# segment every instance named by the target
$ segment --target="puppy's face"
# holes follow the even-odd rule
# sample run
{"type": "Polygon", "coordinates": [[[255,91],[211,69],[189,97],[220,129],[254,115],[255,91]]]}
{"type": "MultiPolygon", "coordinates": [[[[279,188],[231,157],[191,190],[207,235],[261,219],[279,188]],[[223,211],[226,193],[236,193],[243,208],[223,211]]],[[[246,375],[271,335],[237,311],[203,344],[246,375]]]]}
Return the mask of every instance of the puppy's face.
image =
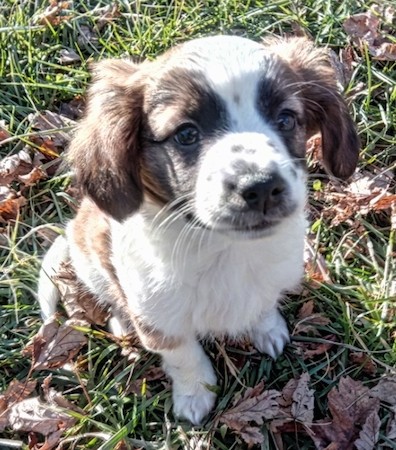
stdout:
{"type": "Polygon", "coordinates": [[[268,234],[284,219],[303,208],[305,197],[304,155],[307,138],[319,129],[322,133],[325,165],[337,176],[348,177],[355,168],[359,146],[355,130],[344,103],[338,92],[332,71],[323,52],[316,49],[307,40],[274,41],[265,45],[241,38],[220,36],[195,40],[177,47],[155,61],[136,65],[123,61],[103,62],[91,91],[87,115],[72,143],[70,154],[80,180],[87,192],[103,210],[120,220],[137,210],[146,195],[160,206],[176,212],[192,223],[235,236],[258,237],[268,234]]]}

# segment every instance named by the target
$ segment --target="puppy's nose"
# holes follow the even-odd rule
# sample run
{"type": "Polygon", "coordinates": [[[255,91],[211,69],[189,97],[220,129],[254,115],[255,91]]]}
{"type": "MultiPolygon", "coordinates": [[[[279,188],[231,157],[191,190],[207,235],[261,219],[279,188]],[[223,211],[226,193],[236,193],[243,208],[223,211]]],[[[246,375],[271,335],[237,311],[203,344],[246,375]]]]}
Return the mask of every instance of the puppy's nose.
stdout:
{"type": "Polygon", "coordinates": [[[279,204],[282,194],[286,188],[286,184],[282,177],[277,173],[267,175],[265,178],[256,179],[248,184],[242,187],[240,194],[250,209],[262,212],[265,214],[273,207],[279,204]]]}

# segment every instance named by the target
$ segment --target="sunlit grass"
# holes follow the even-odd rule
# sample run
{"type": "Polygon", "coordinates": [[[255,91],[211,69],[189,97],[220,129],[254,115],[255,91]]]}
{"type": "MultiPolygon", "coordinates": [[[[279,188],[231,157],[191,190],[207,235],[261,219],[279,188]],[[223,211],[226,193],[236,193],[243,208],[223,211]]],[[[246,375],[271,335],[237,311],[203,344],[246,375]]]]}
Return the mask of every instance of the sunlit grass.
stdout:
{"type": "MultiPolygon", "coordinates": [[[[143,381],[152,368],[159,366],[159,358],[142,351],[137,360],[130,363],[121,353],[121,349],[101,330],[89,332],[89,348],[77,359],[75,371],[52,371],[52,385],[85,411],[70,432],[65,448],[88,449],[112,449],[127,435],[130,448],[197,448],[199,439],[207,443],[207,448],[225,450],[245,448],[238,438],[215,422],[216,415],[231,404],[234,396],[264,379],[268,388],[281,389],[289,379],[308,371],[317,394],[316,405],[319,414],[326,415],[326,395],[343,375],[370,382],[370,376],[350,361],[349,353],[363,351],[377,363],[377,377],[396,365],[396,278],[394,236],[389,220],[373,214],[333,227],[325,217],[315,217],[313,231],[317,235],[318,249],[325,259],[333,283],[314,287],[309,282],[300,295],[291,296],[284,309],[292,330],[298,321],[297,314],[304,301],[315,300],[315,312],[330,318],[329,323],[319,327],[319,335],[298,336],[282,357],[275,362],[258,354],[253,348],[236,346],[230,343],[207,343],[206,349],[213,361],[221,384],[218,405],[203,429],[192,429],[186,423],[175,423],[172,413],[169,384],[165,377],[143,381]],[[303,359],[297,345],[306,342],[326,342],[331,335],[336,340],[330,350],[312,359],[303,359]]],[[[260,39],[268,33],[303,32],[313,37],[318,44],[329,45],[335,52],[349,43],[341,24],[349,15],[367,10],[369,3],[356,0],[336,2],[330,0],[288,1],[196,1],[116,2],[119,12],[109,23],[100,24],[104,8],[113,4],[108,1],[71,2],[61,14],[68,17],[59,24],[43,25],[37,21],[48,5],[48,1],[4,1],[0,4],[0,120],[4,120],[12,136],[0,150],[3,156],[20,150],[35,134],[28,119],[29,114],[46,109],[57,112],[61,105],[84,93],[89,79],[88,69],[90,62],[107,57],[131,57],[136,61],[154,57],[174,44],[196,36],[218,33],[234,33],[260,39]],[[61,65],[59,58],[61,49],[73,49],[82,60],[75,65],[61,65]],[[85,27],[92,33],[88,40],[83,39],[85,27]]],[[[2,269],[0,279],[0,390],[4,390],[13,378],[23,379],[29,374],[30,362],[20,351],[38,329],[40,322],[35,290],[40,258],[48,246],[48,237],[72,216],[70,205],[74,202],[67,192],[69,181],[67,174],[60,174],[22,192],[27,200],[16,223],[3,225],[0,243],[2,269]]],[[[346,93],[351,93],[351,109],[358,126],[362,143],[360,168],[380,171],[395,168],[396,154],[395,124],[396,120],[396,63],[375,61],[363,51],[354,69],[346,93]]],[[[313,443],[306,437],[291,433],[284,436],[285,449],[313,449],[313,443]]],[[[277,448],[270,430],[262,427],[268,438],[268,449],[277,448]]],[[[5,432],[5,437],[26,442],[26,436],[5,432]]],[[[48,370],[32,374],[41,382],[48,374],[48,370]]]]}

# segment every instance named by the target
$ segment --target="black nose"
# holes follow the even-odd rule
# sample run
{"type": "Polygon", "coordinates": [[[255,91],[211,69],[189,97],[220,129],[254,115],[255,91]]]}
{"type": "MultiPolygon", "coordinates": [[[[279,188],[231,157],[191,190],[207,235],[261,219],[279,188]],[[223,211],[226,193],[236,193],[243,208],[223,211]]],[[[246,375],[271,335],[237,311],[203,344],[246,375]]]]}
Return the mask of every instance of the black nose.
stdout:
{"type": "Polygon", "coordinates": [[[286,188],[286,184],[283,178],[278,173],[268,174],[265,178],[257,179],[243,187],[240,194],[250,209],[262,212],[266,214],[270,209],[279,204],[282,194],[286,188]]]}

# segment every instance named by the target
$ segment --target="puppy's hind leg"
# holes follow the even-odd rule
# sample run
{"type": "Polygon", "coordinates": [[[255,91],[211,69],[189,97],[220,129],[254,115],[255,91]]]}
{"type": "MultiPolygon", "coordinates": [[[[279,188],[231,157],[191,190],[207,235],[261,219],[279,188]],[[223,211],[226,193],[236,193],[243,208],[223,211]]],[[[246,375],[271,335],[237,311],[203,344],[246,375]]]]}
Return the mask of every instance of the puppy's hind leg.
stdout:
{"type": "Polygon", "coordinates": [[[41,309],[41,314],[44,321],[53,315],[56,311],[56,307],[59,300],[59,292],[57,287],[53,280],[53,278],[58,272],[62,263],[66,261],[69,257],[69,252],[67,240],[64,236],[58,236],[45,256],[43,260],[39,276],[38,287],[38,299],[41,309]]]}

